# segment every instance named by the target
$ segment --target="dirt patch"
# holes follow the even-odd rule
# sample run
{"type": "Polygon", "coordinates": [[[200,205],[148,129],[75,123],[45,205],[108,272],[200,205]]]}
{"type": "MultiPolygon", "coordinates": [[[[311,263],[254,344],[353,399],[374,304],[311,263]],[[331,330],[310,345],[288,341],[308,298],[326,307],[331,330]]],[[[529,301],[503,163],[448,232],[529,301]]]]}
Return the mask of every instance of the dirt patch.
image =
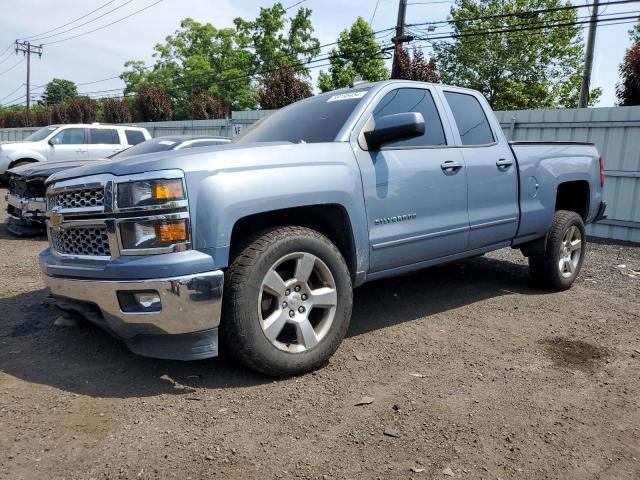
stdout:
{"type": "Polygon", "coordinates": [[[592,370],[596,368],[605,360],[610,357],[610,352],[605,348],[597,346],[582,340],[572,340],[561,337],[552,337],[539,341],[544,347],[546,352],[553,360],[557,366],[567,368],[576,368],[586,370],[592,370]]]}

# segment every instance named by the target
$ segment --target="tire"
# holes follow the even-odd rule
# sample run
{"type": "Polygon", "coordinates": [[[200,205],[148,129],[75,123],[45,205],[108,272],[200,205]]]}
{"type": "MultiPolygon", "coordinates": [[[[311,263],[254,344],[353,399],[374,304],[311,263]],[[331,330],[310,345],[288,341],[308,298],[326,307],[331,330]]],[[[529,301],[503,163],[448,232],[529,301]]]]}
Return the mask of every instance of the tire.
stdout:
{"type": "Polygon", "coordinates": [[[265,230],[248,239],[233,260],[226,273],[221,328],[223,347],[245,366],[269,376],[282,377],[300,374],[320,367],[333,355],[348,330],[352,308],[352,286],[350,272],[339,250],[326,237],[311,229],[293,226],[265,230]]]}
{"type": "Polygon", "coordinates": [[[585,227],[582,217],[573,211],[560,210],[555,212],[550,229],[547,236],[546,246],[544,252],[532,253],[529,257],[529,268],[530,274],[535,283],[544,288],[555,291],[562,291],[570,288],[579,274],[584,258],[586,243],[585,227]]]}

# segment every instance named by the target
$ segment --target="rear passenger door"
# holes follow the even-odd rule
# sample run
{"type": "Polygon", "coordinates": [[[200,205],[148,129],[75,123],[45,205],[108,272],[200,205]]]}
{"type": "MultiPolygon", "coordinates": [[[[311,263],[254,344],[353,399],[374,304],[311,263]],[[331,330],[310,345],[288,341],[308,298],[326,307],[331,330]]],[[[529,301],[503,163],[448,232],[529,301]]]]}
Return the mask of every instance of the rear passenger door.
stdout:
{"type": "Polygon", "coordinates": [[[117,129],[113,128],[90,128],[89,131],[88,154],[88,159],[92,160],[105,158],[120,151],[124,148],[121,144],[117,129]]]}
{"type": "Polygon", "coordinates": [[[362,120],[374,125],[376,119],[383,116],[409,112],[420,112],[425,120],[425,132],[422,136],[385,144],[377,151],[365,150],[359,141],[356,153],[362,176],[371,245],[370,260],[370,272],[387,270],[464,251],[468,242],[467,188],[465,167],[459,149],[450,148],[451,130],[447,121],[440,114],[441,103],[433,88],[425,85],[408,88],[391,88],[380,93],[380,101],[374,101],[373,111],[365,114],[362,120]]]}
{"type": "Polygon", "coordinates": [[[513,154],[486,100],[476,92],[449,91],[443,90],[446,103],[455,121],[458,145],[465,161],[468,187],[469,221],[470,226],[469,239],[469,250],[510,241],[516,236],[519,217],[517,168],[513,154]]]}

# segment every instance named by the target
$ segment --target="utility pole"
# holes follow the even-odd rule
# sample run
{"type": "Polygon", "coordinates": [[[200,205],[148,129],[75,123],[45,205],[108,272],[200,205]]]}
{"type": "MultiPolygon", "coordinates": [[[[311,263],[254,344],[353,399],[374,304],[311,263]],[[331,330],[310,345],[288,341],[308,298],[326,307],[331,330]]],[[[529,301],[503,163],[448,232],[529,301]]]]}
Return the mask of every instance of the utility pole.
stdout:
{"type": "Polygon", "coordinates": [[[406,20],[406,16],[407,0],[399,0],[398,15],[396,29],[396,34],[392,41],[396,44],[402,43],[404,35],[406,20]]]}
{"type": "Polygon", "coordinates": [[[597,25],[599,0],[594,0],[587,40],[585,64],[583,73],[578,108],[585,108],[588,106],[589,98],[589,94],[591,78],[597,25]]]}
{"type": "Polygon", "coordinates": [[[407,0],[399,0],[398,15],[396,29],[396,35],[391,39],[395,46],[394,49],[394,55],[392,67],[392,79],[397,63],[398,55],[403,43],[410,42],[414,37],[410,35],[405,35],[407,0]]]}
{"type": "Polygon", "coordinates": [[[27,59],[27,70],[26,93],[26,103],[27,113],[30,109],[31,99],[30,91],[31,83],[30,78],[31,70],[31,66],[30,62],[32,53],[37,54],[41,59],[42,53],[42,45],[37,46],[33,45],[29,42],[16,40],[15,43],[15,49],[16,53],[21,52],[26,55],[27,59]]]}

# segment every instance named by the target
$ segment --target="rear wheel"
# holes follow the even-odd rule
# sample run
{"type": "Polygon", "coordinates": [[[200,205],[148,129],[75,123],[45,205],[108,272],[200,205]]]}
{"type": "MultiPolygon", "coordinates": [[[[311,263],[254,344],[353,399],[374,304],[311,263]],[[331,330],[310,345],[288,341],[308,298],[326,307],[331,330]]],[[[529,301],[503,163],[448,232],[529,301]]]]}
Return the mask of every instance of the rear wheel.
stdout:
{"type": "Polygon", "coordinates": [[[311,229],[299,227],[280,227],[262,232],[251,239],[236,257],[227,271],[221,329],[225,347],[246,366],[271,376],[285,376],[299,374],[319,367],[334,353],[347,331],[351,315],[352,291],[350,273],[340,252],[326,237],[311,229]]]}
{"type": "Polygon", "coordinates": [[[570,288],[580,272],[585,252],[586,235],[583,219],[575,212],[559,210],[555,213],[548,236],[544,252],[532,253],[529,257],[529,264],[530,274],[536,283],[548,289],[560,291],[570,288]]]}

